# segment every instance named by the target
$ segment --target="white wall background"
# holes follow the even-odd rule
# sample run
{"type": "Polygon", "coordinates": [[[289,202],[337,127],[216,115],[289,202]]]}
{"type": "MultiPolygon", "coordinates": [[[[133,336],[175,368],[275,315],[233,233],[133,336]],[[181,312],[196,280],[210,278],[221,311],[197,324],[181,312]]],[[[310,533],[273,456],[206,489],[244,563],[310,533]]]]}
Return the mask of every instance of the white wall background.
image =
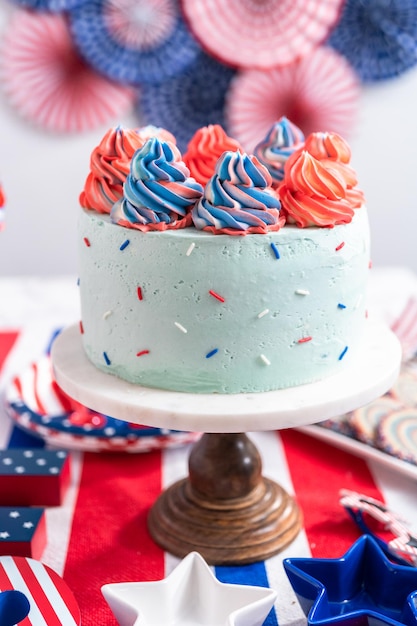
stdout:
{"type": "MultiPolygon", "coordinates": [[[[9,106],[0,86],[0,177],[7,195],[6,228],[0,235],[0,276],[77,274],[76,239],[76,226],[79,209],[78,198],[88,171],[90,153],[109,127],[119,124],[126,126],[139,126],[139,120],[132,118],[115,119],[93,132],[81,135],[59,135],[45,132],[22,119],[9,106]]],[[[353,154],[353,164],[358,174],[360,185],[365,192],[371,221],[374,266],[403,265],[417,272],[417,121],[415,110],[417,98],[417,67],[394,79],[362,90],[360,115],[354,136],[349,138],[353,154]]],[[[4,2],[0,5],[0,35],[7,26],[10,9],[4,2]]]]}

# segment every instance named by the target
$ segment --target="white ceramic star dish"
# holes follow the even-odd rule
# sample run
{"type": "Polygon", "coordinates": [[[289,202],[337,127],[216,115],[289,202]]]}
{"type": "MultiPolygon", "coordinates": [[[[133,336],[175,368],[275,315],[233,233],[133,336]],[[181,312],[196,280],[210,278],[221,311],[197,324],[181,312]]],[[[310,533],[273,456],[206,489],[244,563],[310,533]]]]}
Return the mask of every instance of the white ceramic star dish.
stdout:
{"type": "Polygon", "coordinates": [[[262,587],[222,583],[218,581],[201,555],[195,551],[186,556],[169,576],[161,581],[145,582],[132,582],[107,584],[102,587],[102,592],[120,626],[174,626],[180,624],[184,626],[261,626],[272,607],[277,595],[274,590],[262,587]]]}

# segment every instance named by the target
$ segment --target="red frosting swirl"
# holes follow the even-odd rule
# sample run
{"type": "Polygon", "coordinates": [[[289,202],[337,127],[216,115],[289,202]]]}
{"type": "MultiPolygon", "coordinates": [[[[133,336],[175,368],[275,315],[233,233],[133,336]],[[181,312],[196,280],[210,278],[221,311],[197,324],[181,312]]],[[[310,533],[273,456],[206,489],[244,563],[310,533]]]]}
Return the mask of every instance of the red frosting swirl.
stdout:
{"type": "Polygon", "coordinates": [[[146,126],[138,129],[123,129],[119,127],[110,129],[104,136],[99,145],[93,150],[90,160],[90,172],[86,180],[84,188],[80,195],[79,200],[82,207],[95,210],[100,213],[110,213],[113,206],[123,195],[123,185],[130,170],[130,163],[134,153],[145,144],[148,139],[155,136],[175,144],[175,139],[173,135],[164,129],[152,126],[146,126]]]}
{"type": "Polygon", "coordinates": [[[348,187],[348,179],[345,171],[344,164],[329,160],[319,161],[305,150],[293,155],[286,163],[284,183],[279,189],[279,195],[288,223],[294,223],[299,227],[318,226],[327,227],[350,222],[354,214],[355,204],[352,200],[352,194],[348,187]]]}
{"type": "Polygon", "coordinates": [[[314,132],[310,134],[305,141],[304,148],[306,150],[315,158],[319,160],[328,159],[336,160],[346,164],[350,162],[351,154],[350,148],[346,141],[339,135],[335,133],[314,132]]]}
{"type": "Polygon", "coordinates": [[[227,151],[235,151],[239,150],[243,152],[242,148],[238,142],[228,136],[220,125],[208,125],[197,130],[188,145],[187,152],[183,155],[183,159],[190,171],[190,175],[198,182],[204,186],[213,175],[215,170],[216,163],[222,154],[227,151]]]}

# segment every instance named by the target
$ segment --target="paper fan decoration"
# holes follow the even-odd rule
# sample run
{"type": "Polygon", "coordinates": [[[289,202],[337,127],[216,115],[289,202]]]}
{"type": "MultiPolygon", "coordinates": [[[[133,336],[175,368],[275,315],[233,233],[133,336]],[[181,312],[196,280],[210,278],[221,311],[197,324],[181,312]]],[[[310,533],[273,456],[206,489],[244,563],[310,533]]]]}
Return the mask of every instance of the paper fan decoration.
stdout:
{"type": "Polygon", "coordinates": [[[267,70],[245,70],[240,72],[233,81],[227,94],[226,113],[229,134],[239,141],[248,152],[252,152],[257,144],[280,117],[285,116],[300,128],[306,137],[311,132],[324,131],[335,132],[343,136],[348,136],[354,124],[357,111],[360,86],[356,75],[346,60],[331,48],[321,47],[304,59],[289,66],[267,70]]]}
{"type": "Polygon", "coordinates": [[[286,65],[308,54],[328,36],[330,30],[338,20],[343,0],[236,0],[182,0],[183,11],[192,31],[203,47],[211,54],[224,62],[240,68],[267,68],[286,65]]]}
{"type": "Polygon", "coordinates": [[[135,84],[160,82],[179,73],[193,61],[200,49],[183,20],[176,0],[89,0],[70,14],[72,33],[77,46],[85,59],[96,69],[112,79],[124,83],[135,84]]]}
{"type": "Polygon", "coordinates": [[[354,68],[363,82],[371,82],[391,78],[397,76],[417,63],[417,0],[392,0],[386,3],[379,0],[347,0],[340,21],[328,40],[329,45],[345,56],[354,68]]]}
{"type": "Polygon", "coordinates": [[[70,10],[86,1],[84,0],[11,0],[14,4],[19,6],[22,8],[37,11],[53,12],[54,13],[59,12],[66,11],[70,10]]]}
{"type": "Polygon", "coordinates": [[[92,129],[127,112],[132,105],[134,96],[132,90],[113,83],[98,74],[82,61],[74,47],[65,18],[61,15],[43,14],[20,11],[15,14],[5,36],[1,60],[1,71],[4,88],[12,104],[21,115],[48,130],[63,132],[80,132],[92,129]]]}
{"type": "Polygon", "coordinates": [[[2,186],[0,183],[0,233],[4,228],[4,224],[5,220],[4,217],[5,211],[4,207],[5,203],[5,198],[2,186]]]}
{"type": "Polygon", "coordinates": [[[187,144],[198,128],[212,124],[218,124],[225,127],[224,113],[225,95],[236,71],[220,63],[201,51],[195,62],[180,75],[159,85],[149,86],[143,90],[138,108],[140,117],[145,120],[144,123],[168,128],[174,135],[181,151],[185,151],[187,144]]]}

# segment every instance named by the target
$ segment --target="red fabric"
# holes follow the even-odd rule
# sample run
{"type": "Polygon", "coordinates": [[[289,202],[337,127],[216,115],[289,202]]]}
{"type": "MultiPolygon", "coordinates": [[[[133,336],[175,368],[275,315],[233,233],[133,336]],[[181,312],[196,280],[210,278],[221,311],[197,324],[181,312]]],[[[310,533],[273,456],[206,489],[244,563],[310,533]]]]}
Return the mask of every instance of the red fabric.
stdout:
{"type": "Polygon", "coordinates": [[[345,553],[361,534],[339,502],[339,491],[343,488],[359,492],[383,501],[383,497],[376,485],[365,461],[346,452],[293,429],[280,431],[297,500],[303,512],[305,529],[310,545],[312,556],[322,558],[336,558],[345,553]]]}
{"type": "Polygon", "coordinates": [[[163,551],[152,541],[147,528],[147,517],[149,508],[161,491],[161,452],[154,452],[138,455],[85,453],[80,488],[74,516],[64,578],[73,592],[79,604],[84,626],[116,626],[116,622],[101,593],[101,586],[109,582],[159,580],[165,577],[163,551]]]}

